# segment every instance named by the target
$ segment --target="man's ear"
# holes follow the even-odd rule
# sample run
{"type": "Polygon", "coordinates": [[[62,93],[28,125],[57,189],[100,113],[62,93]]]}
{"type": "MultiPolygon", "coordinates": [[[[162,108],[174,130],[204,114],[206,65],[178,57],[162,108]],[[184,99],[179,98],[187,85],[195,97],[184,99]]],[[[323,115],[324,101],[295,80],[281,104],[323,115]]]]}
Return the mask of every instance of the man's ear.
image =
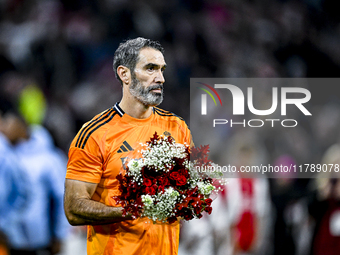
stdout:
{"type": "Polygon", "coordinates": [[[131,80],[131,74],[130,69],[124,66],[121,65],[117,67],[117,73],[121,80],[124,86],[125,85],[130,84],[131,80]]]}

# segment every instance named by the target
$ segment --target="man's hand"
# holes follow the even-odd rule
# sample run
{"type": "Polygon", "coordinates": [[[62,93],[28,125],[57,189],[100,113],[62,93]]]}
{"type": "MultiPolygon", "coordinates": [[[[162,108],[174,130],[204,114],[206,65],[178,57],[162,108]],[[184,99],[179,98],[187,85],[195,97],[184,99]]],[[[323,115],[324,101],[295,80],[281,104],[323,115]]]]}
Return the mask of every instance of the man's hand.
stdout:
{"type": "Polygon", "coordinates": [[[97,225],[114,223],[122,221],[131,219],[131,216],[122,217],[123,207],[114,207],[108,206],[100,202],[95,201],[91,199],[97,187],[97,184],[74,180],[66,179],[65,183],[65,187],[64,206],[66,216],[68,220],[71,225],[97,225]]]}

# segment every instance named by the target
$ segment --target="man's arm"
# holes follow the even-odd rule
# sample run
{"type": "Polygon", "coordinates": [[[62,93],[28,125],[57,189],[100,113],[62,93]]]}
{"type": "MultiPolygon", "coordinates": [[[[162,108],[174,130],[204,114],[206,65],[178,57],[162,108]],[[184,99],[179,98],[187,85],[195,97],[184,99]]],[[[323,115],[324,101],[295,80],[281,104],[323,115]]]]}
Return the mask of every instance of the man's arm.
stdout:
{"type": "Polygon", "coordinates": [[[132,219],[130,216],[122,217],[122,211],[123,211],[122,207],[114,207],[108,206],[100,202],[95,201],[91,199],[96,189],[97,184],[74,180],[66,179],[65,184],[65,190],[64,203],[65,213],[68,220],[71,225],[97,225],[115,223],[124,220],[132,219]]]}

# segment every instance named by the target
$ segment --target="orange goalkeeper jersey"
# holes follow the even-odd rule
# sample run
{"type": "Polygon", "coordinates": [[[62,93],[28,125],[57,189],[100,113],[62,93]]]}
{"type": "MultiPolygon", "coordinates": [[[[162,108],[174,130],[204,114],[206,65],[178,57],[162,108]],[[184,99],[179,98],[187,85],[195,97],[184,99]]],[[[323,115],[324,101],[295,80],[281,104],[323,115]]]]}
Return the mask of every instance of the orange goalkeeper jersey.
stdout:
{"type": "MultiPolygon", "coordinates": [[[[140,158],[140,143],[146,143],[155,133],[173,137],[177,143],[183,143],[191,144],[191,135],[183,119],[170,112],[154,107],[151,116],[145,119],[136,119],[124,113],[118,104],[96,116],[82,127],[74,139],[70,147],[66,178],[99,184],[92,198],[109,206],[117,206],[113,197],[119,195],[119,183],[116,177],[124,168],[124,162],[129,158],[140,158]]],[[[128,220],[113,224],[93,226],[88,226],[87,249],[89,255],[99,254],[130,255],[172,255],[178,253],[179,231],[179,223],[170,224],[153,224],[146,217],[134,220],[128,220]]]]}

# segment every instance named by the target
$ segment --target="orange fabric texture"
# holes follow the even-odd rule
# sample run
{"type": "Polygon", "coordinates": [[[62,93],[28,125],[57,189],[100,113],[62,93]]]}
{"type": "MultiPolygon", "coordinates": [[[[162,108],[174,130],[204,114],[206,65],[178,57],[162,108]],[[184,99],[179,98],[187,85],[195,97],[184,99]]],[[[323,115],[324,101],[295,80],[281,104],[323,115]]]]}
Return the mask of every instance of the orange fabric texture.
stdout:
{"type": "MultiPolygon", "coordinates": [[[[191,137],[190,132],[185,123],[181,118],[171,113],[155,107],[151,116],[146,119],[137,119],[125,114],[117,103],[114,107],[96,116],[89,122],[85,124],[75,137],[70,147],[66,178],[99,184],[92,199],[110,206],[117,206],[113,197],[119,195],[119,183],[115,177],[124,170],[124,164],[128,158],[140,158],[140,143],[144,143],[150,139],[154,133],[167,135],[171,135],[177,143],[191,144],[191,137]]],[[[134,220],[129,220],[118,223],[98,226],[88,226],[88,240],[87,250],[90,255],[99,254],[130,255],[139,254],[172,255],[178,253],[179,231],[179,223],[170,224],[153,224],[146,217],[134,220]]]]}

